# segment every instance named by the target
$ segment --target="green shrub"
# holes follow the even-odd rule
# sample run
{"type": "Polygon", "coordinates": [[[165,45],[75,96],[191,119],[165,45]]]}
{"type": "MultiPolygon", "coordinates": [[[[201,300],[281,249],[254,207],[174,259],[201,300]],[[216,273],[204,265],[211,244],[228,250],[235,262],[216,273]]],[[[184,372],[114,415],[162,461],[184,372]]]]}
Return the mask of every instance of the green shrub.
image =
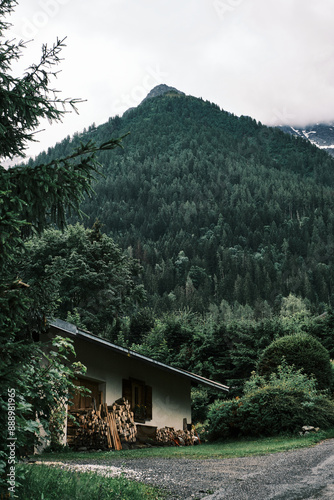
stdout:
{"type": "Polygon", "coordinates": [[[250,395],[260,388],[268,386],[285,390],[295,391],[299,391],[303,392],[309,396],[312,397],[317,395],[317,384],[315,378],[304,373],[302,369],[297,369],[293,366],[288,365],[287,361],[284,358],[282,362],[277,368],[276,372],[270,374],[269,379],[254,372],[252,374],[249,380],[244,383],[244,395],[250,395]]]}
{"type": "Polygon", "coordinates": [[[206,443],[204,442],[208,441],[208,420],[203,421],[205,422],[199,422],[195,424],[195,431],[201,442],[201,444],[206,443]]]}
{"type": "Polygon", "coordinates": [[[224,402],[220,401],[216,401],[210,406],[208,414],[207,435],[210,441],[225,438],[238,437],[241,433],[241,419],[240,421],[241,414],[239,409],[242,402],[238,397],[224,402]]]}
{"type": "Polygon", "coordinates": [[[259,359],[257,369],[259,374],[267,376],[276,371],[278,366],[282,363],[283,357],[288,365],[292,365],[297,369],[303,369],[304,373],[310,376],[314,376],[317,382],[317,387],[321,390],[330,388],[332,381],[332,373],[329,353],[318,340],[310,335],[302,333],[290,335],[279,338],[272,342],[262,353],[259,359]]]}
{"type": "Polygon", "coordinates": [[[225,402],[217,401],[210,406],[208,414],[209,424],[208,423],[209,439],[214,440],[221,438],[244,436],[273,436],[282,433],[291,433],[300,430],[303,425],[311,425],[324,429],[334,426],[334,403],[316,390],[316,381],[308,377],[299,370],[296,370],[284,363],[277,368],[277,373],[272,373],[267,381],[265,377],[254,373],[245,386],[245,395],[241,398],[237,398],[225,402]]]}

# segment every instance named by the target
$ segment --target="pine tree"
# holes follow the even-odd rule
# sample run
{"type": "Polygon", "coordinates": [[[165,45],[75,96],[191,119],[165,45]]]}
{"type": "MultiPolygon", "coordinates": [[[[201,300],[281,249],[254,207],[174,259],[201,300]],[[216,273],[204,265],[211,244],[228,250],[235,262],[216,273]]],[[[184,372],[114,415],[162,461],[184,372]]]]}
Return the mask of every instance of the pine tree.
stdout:
{"type": "MultiPolygon", "coordinates": [[[[24,243],[27,235],[39,233],[52,222],[62,228],[66,225],[65,212],[72,209],[78,210],[83,194],[90,192],[92,179],[99,169],[95,154],[100,151],[108,151],[120,145],[120,139],[111,139],[99,146],[91,143],[81,145],[66,157],[53,160],[46,164],[41,163],[36,166],[22,166],[6,169],[0,165],[0,349],[1,410],[0,487],[5,485],[5,467],[7,463],[7,441],[8,389],[15,389],[17,396],[16,419],[16,451],[19,456],[27,444],[32,445],[36,439],[35,415],[43,415],[46,419],[52,410],[50,403],[60,397],[57,370],[46,373],[39,369],[44,354],[33,340],[45,329],[45,315],[48,311],[37,311],[31,322],[30,310],[36,308],[33,293],[27,293],[29,289],[17,273],[17,262],[24,252],[24,243]]],[[[41,119],[46,118],[52,122],[60,120],[69,108],[75,109],[80,99],[67,100],[59,98],[56,91],[51,90],[50,83],[56,73],[54,68],[60,61],[59,55],[65,40],[59,40],[50,48],[43,46],[40,62],[31,66],[22,77],[12,76],[11,64],[20,58],[25,43],[6,40],[5,33],[9,25],[3,18],[17,6],[17,0],[1,0],[0,7],[0,163],[19,155],[23,157],[29,141],[35,140],[34,134],[41,119]]],[[[63,353],[55,361],[67,371],[61,360],[66,359],[64,344],[58,344],[58,350],[63,353]]],[[[61,398],[66,392],[66,384],[62,387],[61,398]]],[[[49,311],[53,305],[51,300],[49,311]]]]}

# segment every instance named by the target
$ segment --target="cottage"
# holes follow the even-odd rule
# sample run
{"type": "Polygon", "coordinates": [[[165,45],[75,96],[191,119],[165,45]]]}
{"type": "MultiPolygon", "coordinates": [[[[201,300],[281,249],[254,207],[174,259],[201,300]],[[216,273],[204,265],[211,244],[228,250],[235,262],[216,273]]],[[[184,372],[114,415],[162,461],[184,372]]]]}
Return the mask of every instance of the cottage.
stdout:
{"type": "Polygon", "coordinates": [[[128,401],[134,414],[134,419],[137,424],[156,428],[169,427],[180,429],[191,423],[191,384],[202,384],[223,391],[228,391],[228,387],[222,384],[183,370],[175,368],[119,346],[78,328],[74,325],[61,320],[55,320],[51,324],[48,338],[57,335],[73,339],[77,357],[87,368],[86,376],[79,380],[80,384],[90,389],[91,393],[89,397],[75,396],[73,408],[91,408],[93,400],[98,404],[106,403],[110,405],[116,400],[123,397],[128,401]]]}

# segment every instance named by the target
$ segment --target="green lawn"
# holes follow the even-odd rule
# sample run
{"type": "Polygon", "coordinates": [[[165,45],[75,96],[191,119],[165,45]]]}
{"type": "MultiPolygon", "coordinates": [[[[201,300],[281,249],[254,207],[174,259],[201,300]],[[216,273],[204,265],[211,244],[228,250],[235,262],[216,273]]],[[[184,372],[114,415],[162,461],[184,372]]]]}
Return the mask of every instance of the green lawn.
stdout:
{"type": "Polygon", "coordinates": [[[127,459],[146,457],[175,458],[201,459],[216,458],[220,459],[227,458],[234,458],[253,455],[260,455],[296,449],[311,446],[327,438],[334,438],[334,429],[330,430],[308,435],[303,437],[297,436],[281,436],[277,437],[230,440],[226,441],[187,447],[157,447],[142,449],[101,452],[76,452],[46,453],[42,455],[41,460],[50,460],[68,462],[76,460],[90,460],[105,462],[109,460],[115,461],[127,459]]]}
{"type": "Polygon", "coordinates": [[[144,498],[148,500],[162,500],[166,496],[156,488],[150,487],[138,482],[128,480],[123,477],[113,478],[104,477],[93,473],[75,473],[57,468],[44,465],[37,465],[21,464],[17,466],[17,473],[21,478],[23,474],[25,478],[20,480],[21,485],[17,491],[19,499],[26,500],[82,500],[86,499],[93,500],[143,500],[144,498]]]}

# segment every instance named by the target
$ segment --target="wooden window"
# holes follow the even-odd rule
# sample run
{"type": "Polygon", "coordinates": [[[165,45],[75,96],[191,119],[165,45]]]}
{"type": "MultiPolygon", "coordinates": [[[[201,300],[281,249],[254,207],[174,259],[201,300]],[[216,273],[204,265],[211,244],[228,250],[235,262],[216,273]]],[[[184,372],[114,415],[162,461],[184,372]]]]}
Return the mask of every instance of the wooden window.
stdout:
{"type": "Polygon", "coordinates": [[[129,401],[129,403],[134,414],[135,421],[140,422],[144,422],[152,419],[152,387],[145,385],[145,382],[130,378],[131,379],[123,379],[122,396],[129,401]]]}
{"type": "Polygon", "coordinates": [[[70,409],[77,409],[92,408],[93,404],[93,397],[96,405],[99,405],[102,401],[103,396],[101,391],[99,389],[99,383],[91,381],[84,379],[79,378],[74,381],[75,385],[84,387],[89,389],[92,392],[88,395],[81,395],[80,393],[76,392],[72,400],[74,402],[70,409]]]}

